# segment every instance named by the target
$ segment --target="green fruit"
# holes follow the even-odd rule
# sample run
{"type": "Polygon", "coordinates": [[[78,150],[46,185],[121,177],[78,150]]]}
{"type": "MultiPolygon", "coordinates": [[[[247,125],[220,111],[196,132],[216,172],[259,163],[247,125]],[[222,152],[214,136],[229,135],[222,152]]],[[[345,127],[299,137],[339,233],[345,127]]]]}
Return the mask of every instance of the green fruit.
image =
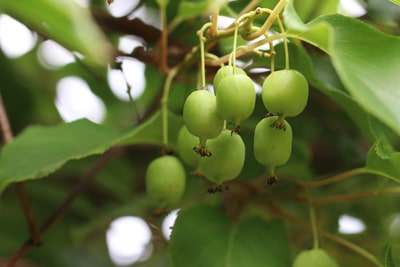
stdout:
{"type": "Polygon", "coordinates": [[[290,70],[286,69],[273,72],[265,79],[262,88],[262,96],[263,102],[268,111],[274,114],[282,114],[287,117],[291,117],[296,116],[302,112],[307,104],[309,91],[307,80],[305,78],[301,73],[295,70],[290,70]]]}
{"type": "Polygon", "coordinates": [[[236,178],[240,173],[243,167],[245,159],[245,145],[240,135],[234,134],[232,135],[230,130],[223,130],[217,138],[208,140],[208,147],[212,152],[212,156],[207,158],[200,158],[199,167],[200,165],[200,170],[207,179],[214,182],[219,185],[226,181],[236,178]]]}
{"type": "Polygon", "coordinates": [[[183,111],[183,117],[185,124],[187,128],[190,133],[200,138],[200,143],[204,146],[207,139],[211,139],[217,137],[221,132],[223,128],[224,120],[217,114],[216,107],[216,97],[210,92],[206,90],[196,90],[189,95],[186,100],[184,104],[183,111]]]}
{"type": "Polygon", "coordinates": [[[195,153],[193,153],[193,148],[197,145],[199,141],[198,137],[197,137],[193,135],[187,130],[186,126],[182,126],[178,134],[177,138],[176,149],[178,154],[183,161],[188,165],[192,167],[197,167],[199,163],[199,156],[195,153]]]}
{"type": "Polygon", "coordinates": [[[283,121],[286,129],[279,129],[273,126],[276,121],[278,120],[278,116],[272,116],[263,119],[257,124],[254,132],[254,155],[256,160],[263,165],[270,169],[284,164],[290,159],[292,144],[292,130],[290,126],[287,121],[283,121]]]}
{"type": "Polygon", "coordinates": [[[221,80],[218,87],[216,96],[217,102],[217,111],[219,115],[230,123],[237,125],[243,120],[247,118],[251,115],[253,111],[255,106],[256,94],[254,85],[252,80],[246,75],[231,75],[226,77],[221,80]]]}
{"type": "Polygon", "coordinates": [[[328,267],[338,267],[338,266],[334,259],[327,254],[324,250],[320,249],[311,249],[313,250],[308,250],[300,252],[296,257],[294,261],[292,266],[295,267],[328,267]]]}
{"type": "Polygon", "coordinates": [[[214,93],[216,94],[220,83],[222,79],[229,76],[234,75],[246,74],[246,72],[242,69],[238,67],[229,66],[228,64],[228,66],[224,66],[219,69],[214,77],[213,81],[214,93]]]}
{"type": "Polygon", "coordinates": [[[162,207],[173,204],[179,201],[183,194],[185,189],[186,177],[185,170],[181,163],[176,157],[172,156],[162,156],[152,161],[149,165],[146,172],[146,187],[148,196],[154,200],[162,207]]]}

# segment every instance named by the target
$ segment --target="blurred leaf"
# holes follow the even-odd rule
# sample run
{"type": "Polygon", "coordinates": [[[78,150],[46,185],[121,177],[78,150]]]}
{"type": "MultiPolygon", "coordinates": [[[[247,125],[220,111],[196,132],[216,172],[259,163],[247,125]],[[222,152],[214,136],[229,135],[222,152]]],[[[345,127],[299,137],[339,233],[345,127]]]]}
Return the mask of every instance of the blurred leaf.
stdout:
{"type": "Polygon", "coordinates": [[[291,1],[285,10],[285,22],[290,31],[301,39],[319,47],[330,55],[334,66],[346,88],[361,107],[384,123],[400,135],[400,107],[397,102],[400,97],[400,89],[399,91],[400,77],[397,72],[400,67],[400,63],[397,59],[400,55],[400,38],[382,33],[355,19],[335,14],[320,17],[306,25],[300,21],[293,7],[291,1]]]}
{"type": "Polygon", "coordinates": [[[392,152],[390,146],[387,142],[382,140],[378,140],[370,149],[367,156],[366,164],[366,168],[378,174],[383,176],[394,180],[400,182],[400,152],[392,152]]]}
{"type": "Polygon", "coordinates": [[[300,18],[304,21],[309,21],[319,16],[329,14],[336,13],[338,8],[339,2],[339,0],[327,0],[323,1],[317,0],[310,0],[306,1],[300,0],[294,0],[294,5],[300,18]]]}
{"type": "Polygon", "coordinates": [[[385,267],[396,267],[396,266],[393,261],[392,256],[392,249],[391,245],[389,245],[386,247],[385,256],[385,267]]]}
{"type": "Polygon", "coordinates": [[[392,2],[398,5],[400,5],[400,0],[389,0],[392,2]]]}
{"type": "Polygon", "coordinates": [[[207,0],[182,0],[179,5],[178,8],[177,20],[179,21],[183,21],[194,18],[201,15],[205,14],[210,15],[215,8],[219,8],[226,4],[226,2],[222,0],[213,1],[207,0]]]}
{"type": "Polygon", "coordinates": [[[290,252],[288,240],[285,228],[281,221],[269,221],[256,217],[246,217],[234,223],[220,208],[200,204],[180,211],[173,229],[170,246],[171,259],[173,267],[188,266],[197,266],[220,267],[228,266],[232,267],[251,266],[264,266],[268,262],[268,266],[281,267],[286,267],[290,265],[290,252]]]}
{"type": "Polygon", "coordinates": [[[105,64],[111,59],[111,47],[108,43],[100,30],[92,19],[89,10],[81,7],[74,1],[66,1],[40,0],[36,1],[24,0],[18,1],[0,1],[0,10],[8,14],[44,36],[54,40],[70,50],[79,52],[90,59],[90,61],[100,64],[105,64]]]}
{"type": "MultiPolygon", "coordinates": [[[[149,119],[138,127],[134,128],[130,130],[123,136],[119,142],[119,144],[143,144],[162,145],[162,115],[160,110],[149,119]]],[[[168,127],[169,144],[174,144],[177,135],[180,128],[183,124],[183,119],[180,117],[170,112],[168,114],[168,127]]]]}
{"type": "Polygon", "coordinates": [[[120,132],[93,123],[85,119],[53,127],[34,126],[30,127],[24,131],[11,142],[4,146],[0,155],[0,194],[9,183],[24,181],[30,179],[36,179],[44,177],[53,172],[70,160],[82,158],[90,155],[102,153],[114,144],[122,134],[120,132]]]}

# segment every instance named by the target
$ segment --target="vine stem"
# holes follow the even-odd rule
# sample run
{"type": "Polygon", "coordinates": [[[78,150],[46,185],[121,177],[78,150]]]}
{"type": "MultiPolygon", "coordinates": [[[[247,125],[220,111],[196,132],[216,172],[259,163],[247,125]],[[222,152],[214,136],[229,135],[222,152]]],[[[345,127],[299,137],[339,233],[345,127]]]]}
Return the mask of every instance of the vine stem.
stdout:
{"type": "Polygon", "coordinates": [[[377,173],[371,170],[369,170],[365,168],[355,168],[357,169],[352,169],[336,175],[327,178],[322,180],[309,182],[297,182],[297,185],[307,188],[313,188],[327,185],[336,182],[343,180],[356,175],[365,174],[377,174],[377,173]]]}
{"type": "MultiPolygon", "coordinates": [[[[368,260],[374,264],[379,267],[383,267],[383,266],[373,254],[361,247],[357,245],[338,236],[332,234],[320,229],[318,229],[318,233],[322,236],[326,237],[328,239],[349,249],[368,260]]],[[[301,225],[305,227],[311,227],[309,224],[304,222],[291,214],[280,209],[278,213],[283,218],[301,225]]]]}
{"type": "Polygon", "coordinates": [[[252,33],[246,36],[245,39],[248,40],[253,40],[259,37],[268,31],[269,29],[279,16],[279,14],[285,6],[287,2],[287,0],[280,0],[274,8],[271,13],[268,17],[267,19],[260,29],[254,33],[252,33]]]}
{"type": "MultiPolygon", "coordinates": [[[[32,244],[36,246],[40,245],[41,241],[41,237],[39,232],[35,218],[24,183],[19,181],[16,186],[17,195],[21,204],[24,216],[28,226],[29,231],[31,236],[31,240],[32,244]]],[[[2,97],[0,93],[0,128],[3,138],[5,145],[13,140],[13,135],[12,131],[5,108],[2,97]]]]}
{"type": "Polygon", "coordinates": [[[372,196],[391,195],[400,193],[400,187],[388,187],[390,188],[386,188],[376,191],[364,191],[351,194],[347,194],[337,195],[325,197],[317,198],[313,199],[311,203],[314,204],[323,204],[336,203],[350,200],[366,198],[372,196]]]}
{"type": "Polygon", "coordinates": [[[169,72],[168,61],[167,63],[168,55],[168,27],[167,23],[166,6],[167,5],[163,4],[161,5],[160,6],[161,26],[161,37],[160,35],[161,41],[160,45],[161,51],[160,68],[164,73],[168,73],[169,72]]]}
{"type": "Polygon", "coordinates": [[[374,264],[379,267],[384,267],[377,259],[375,256],[366,250],[359,246],[344,239],[324,231],[320,231],[321,234],[327,238],[350,249],[361,256],[368,260],[374,264]]]}
{"type": "MultiPolygon", "coordinates": [[[[278,34],[258,41],[253,43],[252,44],[245,47],[236,51],[236,57],[239,57],[243,55],[252,51],[258,47],[265,44],[285,37],[287,35],[284,33],[282,34],[278,34]]],[[[229,54],[222,57],[221,57],[217,60],[207,60],[206,63],[209,66],[218,66],[225,63],[226,62],[228,62],[231,56],[231,54],[229,54]]]]}

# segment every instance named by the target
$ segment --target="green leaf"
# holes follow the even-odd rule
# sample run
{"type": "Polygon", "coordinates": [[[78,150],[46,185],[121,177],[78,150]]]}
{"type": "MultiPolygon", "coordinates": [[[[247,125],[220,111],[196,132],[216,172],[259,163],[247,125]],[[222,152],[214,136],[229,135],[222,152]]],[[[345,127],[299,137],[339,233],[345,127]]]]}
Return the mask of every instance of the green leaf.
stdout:
{"type": "Polygon", "coordinates": [[[400,0],[390,0],[390,2],[394,3],[400,6],[400,0]]]}
{"type": "Polygon", "coordinates": [[[399,83],[400,79],[398,72],[400,68],[400,61],[396,59],[400,58],[400,38],[382,33],[355,19],[336,14],[319,17],[308,24],[302,23],[295,12],[292,1],[285,10],[285,22],[291,34],[318,47],[328,53],[341,80],[355,101],[364,109],[400,135],[400,107],[397,102],[400,97],[399,83]]]}
{"type": "Polygon", "coordinates": [[[206,0],[181,0],[178,9],[177,20],[182,21],[194,18],[201,15],[206,14],[210,15],[215,8],[219,8],[226,4],[225,1],[220,0],[216,1],[206,0]]]}
{"type": "Polygon", "coordinates": [[[387,141],[383,139],[379,139],[370,149],[367,155],[366,165],[366,169],[367,169],[375,173],[398,182],[400,181],[400,152],[393,152],[391,146],[387,141]]]}
{"type": "MultiPolygon", "coordinates": [[[[120,139],[119,143],[120,145],[133,144],[143,144],[162,145],[163,138],[162,125],[162,115],[160,110],[149,119],[138,127],[132,129],[125,133],[125,135],[120,139]]],[[[172,113],[168,111],[168,140],[170,145],[174,145],[178,134],[178,132],[183,124],[183,118],[172,113]]]]}
{"type": "Polygon", "coordinates": [[[95,124],[85,119],[70,123],[52,127],[34,126],[28,128],[2,149],[0,156],[0,194],[7,185],[13,182],[19,182],[31,179],[36,179],[44,177],[53,172],[70,160],[82,158],[90,155],[102,153],[114,144],[120,138],[121,132],[95,124]]]}
{"type": "Polygon", "coordinates": [[[396,266],[393,261],[392,256],[392,249],[391,245],[389,245],[386,247],[385,254],[385,267],[396,267],[396,266]]]}
{"type": "Polygon", "coordinates": [[[74,1],[64,1],[42,0],[33,1],[27,0],[22,0],[18,1],[0,1],[0,10],[8,14],[44,36],[54,40],[70,50],[78,52],[85,56],[91,61],[96,63],[105,65],[111,58],[111,47],[108,43],[100,30],[92,19],[89,10],[81,7],[74,1]]]}
{"type": "Polygon", "coordinates": [[[290,252],[288,240],[285,228],[281,221],[269,221],[256,217],[246,217],[234,223],[220,208],[201,204],[197,205],[180,211],[173,229],[170,246],[171,259],[173,267],[199,266],[218,267],[263,266],[268,262],[268,266],[281,267],[285,267],[290,266],[290,252]]]}

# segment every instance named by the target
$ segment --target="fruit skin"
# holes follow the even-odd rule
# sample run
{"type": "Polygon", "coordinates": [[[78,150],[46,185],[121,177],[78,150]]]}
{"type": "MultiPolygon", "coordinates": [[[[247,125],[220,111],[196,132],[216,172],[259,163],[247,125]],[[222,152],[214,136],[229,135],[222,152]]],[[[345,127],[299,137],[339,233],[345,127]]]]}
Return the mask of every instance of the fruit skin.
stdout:
{"type": "Polygon", "coordinates": [[[216,105],[216,97],[210,92],[206,90],[196,90],[191,93],[187,98],[184,104],[183,111],[183,118],[186,126],[189,132],[194,135],[200,138],[200,143],[205,146],[205,140],[217,137],[221,132],[223,128],[224,120],[217,114],[216,105]]]}
{"type": "Polygon", "coordinates": [[[185,170],[182,164],[175,156],[167,155],[154,159],[148,166],[146,173],[146,187],[148,196],[154,200],[162,207],[170,205],[175,203],[179,201],[183,194],[185,189],[186,181],[186,175],[185,170]]]}
{"type": "Polygon", "coordinates": [[[193,135],[188,131],[186,126],[184,124],[179,131],[177,138],[176,146],[176,150],[179,156],[182,160],[183,162],[192,167],[197,167],[199,163],[199,155],[193,152],[193,148],[197,145],[199,141],[198,137],[197,137],[193,135]]]}
{"type": "Polygon", "coordinates": [[[313,249],[311,250],[306,250],[299,253],[296,257],[293,263],[292,267],[338,267],[338,265],[332,257],[323,250],[321,249],[313,249]]]}
{"type": "Polygon", "coordinates": [[[286,163],[289,159],[291,154],[292,146],[292,130],[290,125],[285,119],[283,122],[286,129],[279,129],[271,125],[278,120],[278,116],[272,116],[263,119],[257,124],[254,133],[254,155],[256,160],[263,165],[270,169],[276,166],[280,166],[286,163]]]}
{"type": "Polygon", "coordinates": [[[237,125],[242,121],[250,116],[253,112],[255,106],[256,94],[255,88],[252,80],[246,75],[231,75],[224,78],[220,81],[216,95],[217,103],[217,112],[222,118],[226,119],[228,123],[234,123],[232,124],[237,125]]]}
{"type": "Polygon", "coordinates": [[[228,65],[226,66],[224,66],[219,69],[214,77],[213,81],[214,93],[216,94],[220,83],[224,78],[233,75],[238,75],[242,74],[246,75],[246,72],[242,69],[238,67],[233,68],[235,67],[228,65]]]}
{"type": "Polygon", "coordinates": [[[306,106],[308,99],[309,89],[307,80],[301,73],[295,70],[287,69],[283,70],[279,70],[271,73],[264,81],[262,88],[262,99],[264,104],[268,111],[274,114],[282,114],[287,117],[291,117],[296,116],[302,112],[306,106]]]}
{"type": "Polygon", "coordinates": [[[234,134],[232,135],[230,130],[223,130],[217,138],[208,140],[208,147],[213,153],[211,157],[205,158],[200,158],[199,167],[200,165],[200,170],[207,179],[214,182],[219,185],[226,181],[236,178],[240,173],[243,167],[245,160],[245,145],[240,135],[234,134]]]}

